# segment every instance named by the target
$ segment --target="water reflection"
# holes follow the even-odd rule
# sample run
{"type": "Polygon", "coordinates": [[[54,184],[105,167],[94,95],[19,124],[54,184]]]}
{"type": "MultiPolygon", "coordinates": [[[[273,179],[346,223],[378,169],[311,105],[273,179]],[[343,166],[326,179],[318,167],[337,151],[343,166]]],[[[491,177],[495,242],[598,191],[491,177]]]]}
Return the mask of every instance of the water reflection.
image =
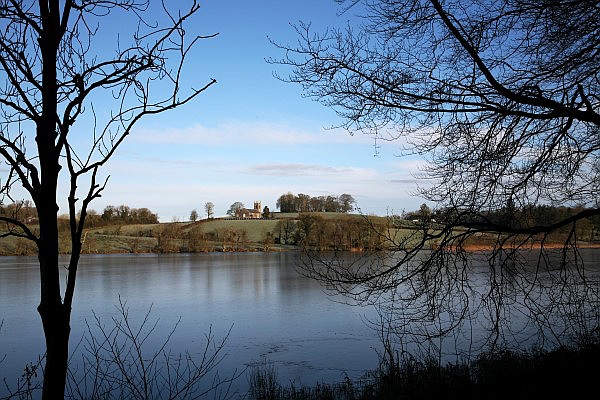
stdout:
{"type": "MultiPolygon", "coordinates": [[[[204,335],[211,325],[218,339],[233,326],[226,348],[228,356],[220,367],[225,376],[234,370],[267,362],[274,363],[282,382],[311,383],[340,381],[346,375],[355,378],[378,364],[375,349],[380,348],[379,332],[370,328],[364,321],[380,322],[380,317],[372,307],[353,307],[338,301],[345,299],[326,294],[318,283],[298,274],[294,267],[300,262],[297,253],[217,253],[213,254],[124,255],[85,256],[81,260],[73,314],[71,343],[76,344],[84,332],[85,320],[92,320],[92,311],[106,322],[115,314],[119,296],[126,302],[133,317],[141,317],[153,304],[153,312],[160,320],[156,343],[164,338],[180,317],[182,321],[171,342],[173,352],[199,352],[204,346],[204,335]]],[[[42,328],[36,311],[39,295],[39,281],[36,257],[0,257],[0,319],[5,319],[0,338],[0,358],[4,353],[8,356],[0,368],[0,376],[10,380],[20,375],[26,363],[35,359],[43,350],[42,328]]],[[[424,337],[456,317],[451,314],[467,305],[471,316],[458,330],[434,343],[432,348],[452,354],[471,351],[489,335],[480,326],[487,326],[495,311],[493,303],[475,303],[475,292],[486,293],[490,287],[490,270],[483,253],[472,257],[469,269],[469,296],[465,299],[458,295],[444,299],[445,314],[430,324],[416,324],[407,313],[411,311],[400,302],[387,316],[405,344],[409,334],[421,333],[424,337]]],[[[521,306],[525,301],[522,285],[538,272],[532,258],[530,269],[512,276],[509,268],[502,272],[502,302],[514,306],[502,309],[504,319],[509,323],[506,334],[513,343],[526,346],[539,338],[537,329],[521,306]]],[[[537,274],[536,280],[548,288],[529,291],[528,296],[536,299],[538,304],[561,304],[563,314],[571,313],[569,299],[543,298],[555,295],[553,276],[537,274]]],[[[581,252],[591,278],[597,281],[600,274],[600,251],[587,250],[581,252]]],[[[235,384],[242,392],[248,383],[243,377],[235,384]]],[[[549,320],[548,325],[562,328],[563,321],[549,320]]],[[[542,308],[534,316],[547,317],[547,310],[542,308]]]]}
{"type": "MultiPolygon", "coordinates": [[[[373,312],[370,308],[359,308],[333,302],[317,283],[298,274],[293,267],[297,262],[296,253],[253,253],[213,254],[137,255],[84,256],[81,261],[73,313],[72,343],[76,343],[84,331],[84,321],[92,319],[92,310],[101,318],[107,321],[114,315],[119,296],[126,301],[133,316],[140,316],[152,304],[154,314],[160,317],[160,335],[165,336],[180,316],[182,321],[171,343],[174,351],[198,351],[203,344],[204,334],[211,325],[217,336],[224,335],[233,324],[227,347],[228,356],[221,367],[224,372],[267,361],[275,364],[283,381],[293,380],[309,384],[318,381],[338,381],[346,374],[358,378],[365,370],[376,367],[377,357],[372,348],[379,345],[377,335],[362,323],[362,316],[373,312]]],[[[39,297],[39,281],[36,257],[9,257],[0,259],[0,318],[6,320],[0,338],[0,350],[8,356],[0,368],[0,376],[10,378],[20,374],[24,365],[44,350],[41,324],[35,310],[39,297]]],[[[244,377],[238,383],[242,389],[247,383],[244,377]]]]}

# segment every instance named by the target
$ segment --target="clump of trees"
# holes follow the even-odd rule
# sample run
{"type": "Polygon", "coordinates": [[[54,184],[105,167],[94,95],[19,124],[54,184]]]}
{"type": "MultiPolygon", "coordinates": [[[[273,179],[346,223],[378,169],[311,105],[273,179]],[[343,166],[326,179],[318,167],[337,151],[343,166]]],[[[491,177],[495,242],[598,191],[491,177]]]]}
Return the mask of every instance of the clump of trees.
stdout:
{"type": "Polygon", "coordinates": [[[304,213],[299,215],[298,220],[285,219],[279,220],[275,230],[275,241],[280,244],[297,245],[318,251],[331,250],[341,251],[356,250],[382,250],[386,243],[386,237],[381,232],[387,231],[386,221],[382,219],[345,217],[332,219],[315,214],[304,213]]]}
{"type": "Polygon", "coordinates": [[[278,198],[276,205],[280,210],[282,212],[339,212],[346,213],[354,211],[356,202],[352,195],[347,194],[343,194],[339,196],[330,195],[326,196],[320,196],[312,197],[306,194],[301,194],[295,195],[290,192],[282,195],[278,198]]]}
{"type": "Polygon", "coordinates": [[[154,251],[161,253],[169,253],[180,252],[183,246],[184,231],[180,224],[170,223],[161,228],[157,236],[157,244],[154,251]]]}
{"type": "MultiPolygon", "coordinates": [[[[86,210],[85,227],[94,227],[117,224],[155,224],[159,222],[158,215],[147,208],[132,208],[126,205],[115,206],[111,205],[104,208],[102,215],[93,209],[86,210]]],[[[5,216],[26,223],[37,223],[38,219],[38,211],[31,201],[26,200],[12,203],[7,205],[0,205],[0,216],[5,216]]],[[[68,217],[61,218],[60,215],[57,220],[58,231],[69,230],[69,224],[68,217]]],[[[82,216],[79,213],[77,220],[82,216]]]]}
{"type": "Polygon", "coordinates": [[[226,227],[224,228],[219,228],[215,229],[212,233],[213,240],[220,243],[221,248],[223,252],[230,251],[242,251],[246,250],[249,241],[248,236],[248,232],[244,229],[235,229],[231,227],[226,227]]]}
{"type": "Polygon", "coordinates": [[[234,216],[238,210],[241,210],[245,208],[245,206],[243,203],[239,202],[234,202],[230,207],[227,212],[227,215],[234,216]]]}
{"type": "Polygon", "coordinates": [[[103,210],[102,215],[98,215],[94,210],[88,210],[88,214],[86,222],[86,226],[91,227],[106,224],[155,224],[159,222],[157,214],[152,212],[147,208],[132,208],[125,205],[121,205],[117,207],[110,205],[103,210]]]}
{"type": "Polygon", "coordinates": [[[187,252],[204,252],[211,251],[213,248],[209,242],[212,238],[213,235],[210,233],[204,233],[200,226],[195,226],[188,231],[186,237],[188,245],[187,246],[187,252]]]}

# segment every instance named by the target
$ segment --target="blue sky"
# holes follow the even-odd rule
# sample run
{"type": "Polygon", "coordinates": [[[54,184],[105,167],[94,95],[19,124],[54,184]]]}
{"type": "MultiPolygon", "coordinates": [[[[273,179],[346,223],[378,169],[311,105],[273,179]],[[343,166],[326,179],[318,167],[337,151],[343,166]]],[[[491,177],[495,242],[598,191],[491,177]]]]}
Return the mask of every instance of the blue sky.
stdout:
{"type": "Polygon", "coordinates": [[[274,79],[273,72],[286,75],[286,68],[266,63],[265,59],[282,57],[283,53],[269,42],[268,38],[281,43],[294,44],[298,38],[290,24],[300,21],[311,22],[317,31],[332,26],[344,26],[352,15],[337,16],[338,6],[333,0],[287,1],[241,1],[210,0],[202,2],[200,13],[190,26],[189,33],[205,35],[219,32],[216,38],[201,41],[189,59],[185,80],[197,87],[214,77],[218,82],[194,101],[177,110],[142,121],[101,174],[112,175],[103,196],[90,206],[101,211],[107,204],[149,208],[159,214],[161,220],[186,219],[194,208],[204,215],[203,205],[208,201],[214,202],[216,215],[224,215],[231,202],[240,201],[249,206],[257,199],[274,210],[277,197],[288,191],[315,196],[348,193],[353,195],[364,213],[386,214],[389,210],[416,209],[422,200],[412,195],[416,189],[412,176],[422,164],[419,160],[399,158],[400,142],[381,143],[377,156],[372,138],[360,134],[352,136],[340,129],[324,129],[340,122],[333,111],[301,95],[300,87],[274,79]]]}

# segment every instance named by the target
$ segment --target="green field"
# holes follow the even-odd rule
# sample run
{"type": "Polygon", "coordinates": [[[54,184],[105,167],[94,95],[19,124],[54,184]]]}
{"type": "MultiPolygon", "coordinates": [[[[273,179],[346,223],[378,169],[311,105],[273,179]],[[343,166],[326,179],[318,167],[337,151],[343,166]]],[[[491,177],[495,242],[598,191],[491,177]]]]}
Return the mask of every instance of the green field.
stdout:
{"type": "MultiPolygon", "coordinates": [[[[284,228],[282,224],[291,224],[296,229],[300,217],[299,213],[276,213],[276,219],[237,220],[231,219],[206,219],[195,222],[180,222],[149,224],[109,225],[85,229],[83,239],[83,252],[92,254],[115,253],[183,252],[214,251],[275,251],[294,248],[288,241],[282,240],[284,228]]],[[[357,226],[362,223],[360,231],[364,233],[368,229],[366,221],[383,224],[387,221],[384,217],[365,216],[358,214],[322,213],[307,213],[303,215],[319,218],[322,228],[333,229],[337,224],[341,226],[357,226]]],[[[37,252],[34,244],[24,239],[12,237],[0,238],[0,255],[33,255],[37,252]]],[[[70,238],[68,230],[63,229],[60,233],[60,253],[70,253],[70,238]]],[[[398,237],[415,232],[408,229],[389,229],[387,232],[398,237]]],[[[296,235],[295,230],[290,236],[296,235]]],[[[345,228],[340,229],[345,233],[345,228]]]]}
{"type": "Polygon", "coordinates": [[[268,232],[273,234],[276,230],[279,220],[209,220],[196,223],[196,225],[203,233],[208,233],[216,231],[233,230],[243,230],[247,232],[247,238],[250,243],[259,243],[264,241],[268,232]]]}

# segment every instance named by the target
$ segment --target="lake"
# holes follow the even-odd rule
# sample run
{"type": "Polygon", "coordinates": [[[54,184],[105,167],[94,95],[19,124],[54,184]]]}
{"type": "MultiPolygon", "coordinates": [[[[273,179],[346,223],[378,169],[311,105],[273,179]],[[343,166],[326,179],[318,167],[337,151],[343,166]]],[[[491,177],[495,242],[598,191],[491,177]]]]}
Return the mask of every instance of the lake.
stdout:
{"type": "MultiPolygon", "coordinates": [[[[71,348],[75,348],[85,332],[85,322],[94,323],[94,315],[108,325],[117,313],[119,298],[127,304],[133,324],[138,323],[151,306],[151,320],[159,319],[155,334],[149,341],[150,346],[157,346],[181,320],[168,346],[176,353],[188,351],[195,355],[203,349],[206,334],[211,330],[218,340],[229,333],[224,350],[227,355],[218,367],[221,377],[263,365],[274,365],[281,382],[311,385],[317,382],[339,382],[347,376],[355,380],[378,365],[378,352],[382,347],[378,331],[369,327],[366,321],[379,319],[376,310],[370,306],[353,306],[344,303],[344,298],[324,291],[318,283],[299,274],[295,269],[300,257],[296,252],[277,253],[222,253],[155,255],[86,255],[81,258],[72,318],[71,348]]],[[[0,318],[3,322],[0,337],[0,375],[12,383],[21,374],[26,363],[34,361],[44,350],[41,321],[36,310],[39,300],[39,275],[36,257],[1,257],[0,262],[0,318]]],[[[537,328],[524,319],[522,310],[517,307],[508,316],[515,342],[527,345],[535,342],[537,328]]],[[[484,321],[489,310],[480,306],[468,330],[451,339],[451,351],[457,346],[471,349],[473,338],[483,337],[477,320],[484,321]]],[[[485,293],[489,287],[489,268],[481,255],[474,257],[470,280],[473,288],[485,293]]],[[[581,250],[589,275],[597,282],[600,275],[600,250],[581,250]]],[[[243,393],[248,389],[248,378],[245,372],[234,384],[235,389],[243,393]]],[[[554,284],[541,273],[533,271],[539,280],[550,288],[554,284]]],[[[68,258],[64,257],[60,259],[66,266],[68,258]]],[[[6,389],[0,387],[0,398],[6,389]]],[[[518,296],[511,300],[519,303],[518,296]]]]}
{"type": "MultiPolygon", "coordinates": [[[[210,326],[216,338],[223,337],[232,328],[225,347],[227,355],[219,367],[225,373],[265,363],[274,365],[282,382],[312,384],[317,381],[337,382],[347,375],[355,379],[378,364],[375,349],[381,347],[377,334],[363,323],[363,318],[373,315],[372,308],[350,306],[339,302],[324,292],[319,284],[297,273],[294,268],[298,260],[296,252],[282,253],[223,253],[156,255],[113,255],[83,256],[80,263],[72,319],[71,347],[75,346],[84,332],[85,320],[93,322],[92,311],[106,323],[115,315],[119,297],[126,302],[131,314],[137,320],[152,306],[152,316],[160,318],[156,340],[164,338],[181,317],[180,323],[169,345],[175,352],[200,351],[210,326]]],[[[36,257],[1,257],[0,262],[0,320],[5,320],[0,335],[0,360],[5,353],[7,357],[0,366],[0,376],[10,381],[21,374],[25,365],[44,352],[42,325],[36,309],[39,302],[39,274],[36,257]]],[[[248,386],[245,374],[237,380],[236,385],[242,391],[248,386]]]]}

